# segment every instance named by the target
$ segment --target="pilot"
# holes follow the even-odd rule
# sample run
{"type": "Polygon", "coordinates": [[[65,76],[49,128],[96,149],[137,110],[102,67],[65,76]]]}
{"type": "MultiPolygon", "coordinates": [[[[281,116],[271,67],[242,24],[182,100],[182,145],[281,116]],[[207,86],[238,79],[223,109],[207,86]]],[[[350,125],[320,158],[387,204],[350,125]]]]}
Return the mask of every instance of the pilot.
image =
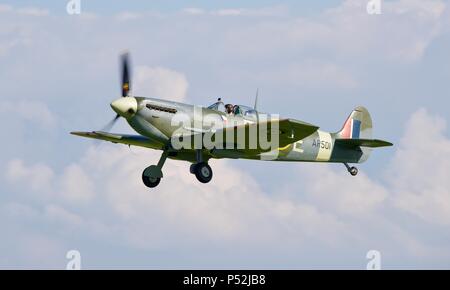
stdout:
{"type": "Polygon", "coordinates": [[[234,106],[231,104],[227,104],[225,105],[226,113],[230,115],[234,113],[234,106]]]}
{"type": "Polygon", "coordinates": [[[242,113],[240,107],[238,105],[234,105],[233,110],[234,114],[236,115],[240,115],[242,113]]]}

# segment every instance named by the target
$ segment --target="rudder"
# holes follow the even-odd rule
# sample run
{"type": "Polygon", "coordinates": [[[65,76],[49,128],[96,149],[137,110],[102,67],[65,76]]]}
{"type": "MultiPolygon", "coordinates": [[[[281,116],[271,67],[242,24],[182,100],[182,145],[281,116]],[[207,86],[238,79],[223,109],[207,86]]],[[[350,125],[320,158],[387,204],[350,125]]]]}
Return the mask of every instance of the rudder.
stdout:
{"type": "Polygon", "coordinates": [[[372,139],[372,120],[370,114],[366,108],[360,106],[355,108],[349,116],[345,122],[341,130],[336,133],[336,139],[372,139]]]}
{"type": "MultiPolygon", "coordinates": [[[[372,139],[372,120],[369,112],[365,107],[359,106],[353,110],[349,116],[346,120],[342,128],[339,132],[335,133],[335,139],[372,139]]],[[[362,153],[358,160],[358,164],[359,163],[366,161],[369,157],[371,153],[372,149],[362,146],[358,146],[358,149],[347,149],[350,150],[357,150],[362,153]]]]}

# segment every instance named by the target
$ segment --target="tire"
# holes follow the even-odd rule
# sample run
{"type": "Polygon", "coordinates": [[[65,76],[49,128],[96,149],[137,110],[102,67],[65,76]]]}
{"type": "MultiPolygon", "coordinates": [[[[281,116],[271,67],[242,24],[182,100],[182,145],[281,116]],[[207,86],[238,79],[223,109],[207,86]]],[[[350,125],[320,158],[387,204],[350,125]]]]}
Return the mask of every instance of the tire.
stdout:
{"type": "Polygon", "coordinates": [[[145,185],[146,186],[150,188],[154,188],[155,187],[160,183],[161,179],[162,178],[158,178],[146,176],[143,173],[142,178],[142,180],[145,185]]]}
{"type": "Polygon", "coordinates": [[[349,173],[353,176],[356,176],[358,173],[358,169],[355,167],[351,167],[349,172],[351,172],[349,173]]]}
{"type": "Polygon", "coordinates": [[[202,183],[206,183],[210,182],[213,176],[213,173],[211,167],[206,163],[198,163],[193,168],[196,178],[202,183]]]}

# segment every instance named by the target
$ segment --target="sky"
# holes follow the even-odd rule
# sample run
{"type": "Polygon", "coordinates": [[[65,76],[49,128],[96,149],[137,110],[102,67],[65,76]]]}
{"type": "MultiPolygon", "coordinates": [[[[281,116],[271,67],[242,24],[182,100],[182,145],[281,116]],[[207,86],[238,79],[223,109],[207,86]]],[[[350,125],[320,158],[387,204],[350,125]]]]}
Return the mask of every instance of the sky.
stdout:
{"type": "MultiPolygon", "coordinates": [[[[0,147],[0,268],[64,269],[67,263],[66,252],[79,250],[83,268],[172,269],[201,268],[316,269],[365,269],[369,250],[379,251],[383,269],[450,269],[450,144],[448,124],[450,112],[450,3],[442,0],[403,0],[381,1],[381,15],[369,15],[366,10],[367,1],[126,1],[81,0],[81,14],[68,15],[65,1],[24,1],[0,1],[0,129],[3,133],[0,147]],[[164,167],[164,178],[157,188],[150,190],[143,186],[140,177],[144,168],[157,162],[160,152],[108,143],[100,144],[70,135],[71,130],[99,130],[115,115],[108,104],[120,95],[119,72],[119,54],[126,49],[131,53],[134,94],[209,106],[219,96],[233,103],[251,104],[259,87],[259,109],[319,125],[325,131],[338,131],[353,108],[362,104],[370,110],[374,124],[374,137],[391,141],[395,147],[377,150],[366,163],[359,165],[359,175],[351,178],[342,164],[281,163],[239,160],[211,160],[214,179],[209,184],[200,184],[189,172],[189,163],[169,160],[164,167]]],[[[121,119],[112,132],[134,133],[121,119]]]]}

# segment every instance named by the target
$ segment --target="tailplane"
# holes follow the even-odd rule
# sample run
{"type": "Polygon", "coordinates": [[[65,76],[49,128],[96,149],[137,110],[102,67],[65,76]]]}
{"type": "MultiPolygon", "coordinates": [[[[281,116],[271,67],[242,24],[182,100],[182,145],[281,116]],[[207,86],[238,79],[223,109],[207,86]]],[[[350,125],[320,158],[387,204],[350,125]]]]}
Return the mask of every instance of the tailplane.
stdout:
{"type": "Polygon", "coordinates": [[[361,155],[359,156],[358,161],[360,163],[365,161],[369,158],[372,148],[384,147],[394,145],[391,143],[383,140],[373,139],[372,136],[372,119],[367,109],[361,106],[355,108],[345,122],[341,130],[335,134],[335,145],[346,149],[359,151],[361,155]]]}

